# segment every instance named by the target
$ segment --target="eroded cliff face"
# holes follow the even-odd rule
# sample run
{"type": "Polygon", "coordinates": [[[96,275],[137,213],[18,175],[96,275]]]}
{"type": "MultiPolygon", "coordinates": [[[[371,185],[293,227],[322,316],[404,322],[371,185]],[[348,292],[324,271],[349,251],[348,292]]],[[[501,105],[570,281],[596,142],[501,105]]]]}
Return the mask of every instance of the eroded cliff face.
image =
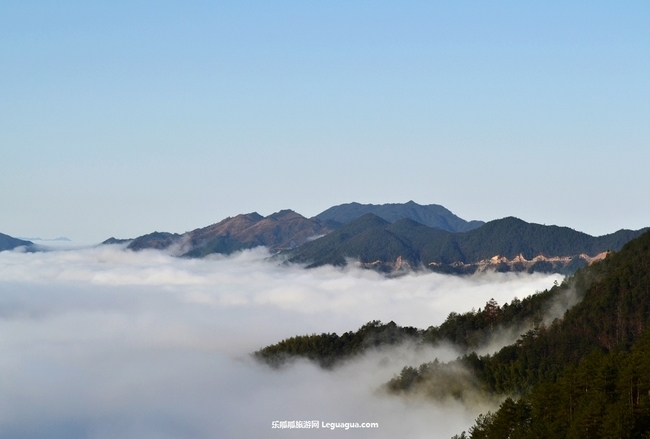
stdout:
{"type": "MultiPolygon", "coordinates": [[[[568,256],[551,256],[539,255],[531,259],[527,259],[521,254],[511,259],[499,255],[474,263],[455,262],[448,264],[436,262],[431,262],[425,265],[430,270],[443,273],[458,274],[469,274],[485,272],[541,272],[574,273],[578,268],[588,265],[605,258],[610,252],[602,252],[594,256],[583,254],[568,256]]],[[[373,269],[387,273],[398,274],[415,269],[407,260],[400,256],[394,261],[385,261],[377,260],[370,262],[355,262],[358,267],[373,269]]]]}
{"type": "Polygon", "coordinates": [[[503,272],[513,271],[516,272],[548,272],[571,273],[583,266],[588,265],[605,258],[610,253],[606,251],[593,256],[583,254],[568,256],[551,256],[539,255],[531,259],[527,259],[521,254],[511,259],[498,255],[496,255],[491,258],[472,263],[455,262],[450,264],[443,264],[435,262],[428,263],[428,267],[435,271],[447,271],[468,273],[494,271],[503,272]]]}
{"type": "Polygon", "coordinates": [[[398,256],[395,261],[385,261],[377,260],[370,262],[364,262],[356,261],[355,265],[362,268],[371,269],[386,273],[391,274],[397,275],[406,273],[412,271],[418,267],[413,267],[409,261],[405,259],[400,256],[398,256]]]}

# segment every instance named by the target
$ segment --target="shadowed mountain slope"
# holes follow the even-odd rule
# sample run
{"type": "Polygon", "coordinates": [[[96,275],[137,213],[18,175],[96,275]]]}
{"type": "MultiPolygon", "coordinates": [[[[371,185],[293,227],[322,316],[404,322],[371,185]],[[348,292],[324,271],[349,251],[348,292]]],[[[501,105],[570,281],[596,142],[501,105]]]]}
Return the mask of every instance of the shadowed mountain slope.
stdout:
{"type": "Polygon", "coordinates": [[[628,241],[644,232],[623,230],[600,237],[593,237],[566,227],[548,226],[529,223],[512,217],[491,221],[476,229],[462,233],[452,233],[428,227],[406,218],[392,224],[373,214],[367,214],[326,236],[305,244],[293,251],[289,260],[296,263],[305,263],[312,267],[328,264],[345,265],[347,258],[358,259],[362,265],[389,271],[407,264],[411,266],[425,265],[442,272],[468,273],[490,266],[501,271],[515,270],[572,272],[607,251],[619,249],[628,241]]]}
{"type": "Polygon", "coordinates": [[[23,240],[16,238],[12,237],[8,235],[0,233],[0,251],[11,250],[18,247],[23,246],[28,247],[32,247],[35,245],[30,241],[23,240]]]}

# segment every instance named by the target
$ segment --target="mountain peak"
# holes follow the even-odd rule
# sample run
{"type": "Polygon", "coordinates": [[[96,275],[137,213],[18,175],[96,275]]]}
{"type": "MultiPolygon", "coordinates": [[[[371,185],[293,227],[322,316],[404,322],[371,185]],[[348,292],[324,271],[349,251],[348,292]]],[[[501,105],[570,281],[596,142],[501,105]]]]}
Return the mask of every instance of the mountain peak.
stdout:
{"type": "Polygon", "coordinates": [[[266,217],[268,219],[284,220],[296,218],[304,218],[303,216],[294,211],[290,209],[285,209],[274,213],[266,217]]]}
{"type": "Polygon", "coordinates": [[[315,217],[324,221],[330,220],[345,224],[349,223],[367,213],[372,213],[389,222],[393,223],[405,218],[410,219],[433,228],[453,232],[463,232],[477,228],[484,224],[482,221],[467,221],[457,216],[443,206],[432,204],[423,206],[411,200],[406,203],[394,203],[378,205],[369,204],[351,203],[333,206],[315,217]]]}

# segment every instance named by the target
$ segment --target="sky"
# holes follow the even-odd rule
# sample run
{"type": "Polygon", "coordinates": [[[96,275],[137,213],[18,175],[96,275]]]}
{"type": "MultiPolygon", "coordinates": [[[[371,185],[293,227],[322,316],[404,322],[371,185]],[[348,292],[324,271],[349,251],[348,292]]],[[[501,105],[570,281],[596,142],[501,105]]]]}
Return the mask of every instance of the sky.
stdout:
{"type": "Polygon", "coordinates": [[[229,216],[256,211],[264,216],[288,207],[310,218],[333,205],[349,202],[442,204],[463,219],[489,220],[512,215],[530,222],[568,226],[595,235],[649,226],[650,158],[650,6],[647,2],[576,2],[376,1],[281,2],[11,1],[0,2],[0,232],[15,236],[53,238],[65,235],[77,243],[96,243],[112,236],[127,238],[157,231],[182,232],[211,224],[229,216]]]}
{"type": "MultiPolygon", "coordinates": [[[[38,439],[172,438],[193,439],[279,437],[344,438],[448,438],[469,428],[479,414],[496,408],[501,400],[484,398],[442,401],[385,395],[379,389],[405,367],[435,360],[451,361],[461,353],[448,345],[418,349],[408,344],[365,353],[329,371],[300,360],[278,370],[253,361],[250,353],[294,335],[355,331],[371,319],[423,328],[441,324],[450,312],[465,312],[482,307],[492,297],[501,305],[550,287],[563,276],[555,274],[489,273],[466,277],[420,272],[392,278],[351,265],[344,269],[329,266],[308,270],[267,260],[269,253],[263,248],[201,259],[176,258],[155,250],[127,251],[122,246],[113,245],[33,253],[5,250],[0,256],[0,439],[22,437],[38,439]],[[322,422],[378,422],[378,430],[272,430],[272,421],[315,420],[322,422]]],[[[506,327],[478,352],[493,352],[530,328],[524,327],[515,333],[506,327]]],[[[549,317],[556,313],[560,301],[549,307],[549,317]]]]}

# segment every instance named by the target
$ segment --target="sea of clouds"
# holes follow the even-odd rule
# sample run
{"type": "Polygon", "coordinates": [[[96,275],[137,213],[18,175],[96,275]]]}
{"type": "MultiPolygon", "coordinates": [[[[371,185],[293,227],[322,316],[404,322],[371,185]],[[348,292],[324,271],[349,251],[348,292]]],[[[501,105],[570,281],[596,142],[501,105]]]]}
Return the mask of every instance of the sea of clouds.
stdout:
{"type": "Polygon", "coordinates": [[[28,437],[33,438],[340,438],[447,438],[468,428],[478,414],[496,406],[494,401],[465,406],[453,401],[441,403],[386,395],[377,389],[404,367],[435,359],[452,360],[458,353],[449,347],[416,351],[405,346],[371,352],[329,372],[303,360],[276,371],[254,361],[249,353],[293,335],[355,330],[370,320],[393,321],[400,325],[424,328],[442,323],[451,311],[462,312],[481,307],[492,297],[501,303],[550,287],[561,275],[491,273],[465,277],[420,272],[394,278],[350,266],[346,268],[324,267],[308,270],[270,260],[264,248],[200,260],[176,258],[159,251],[131,252],[118,245],[34,253],[16,251],[0,252],[0,438],[28,437]],[[378,429],[273,429],[273,421],[305,421],[336,422],[378,422],[378,429]]]}

